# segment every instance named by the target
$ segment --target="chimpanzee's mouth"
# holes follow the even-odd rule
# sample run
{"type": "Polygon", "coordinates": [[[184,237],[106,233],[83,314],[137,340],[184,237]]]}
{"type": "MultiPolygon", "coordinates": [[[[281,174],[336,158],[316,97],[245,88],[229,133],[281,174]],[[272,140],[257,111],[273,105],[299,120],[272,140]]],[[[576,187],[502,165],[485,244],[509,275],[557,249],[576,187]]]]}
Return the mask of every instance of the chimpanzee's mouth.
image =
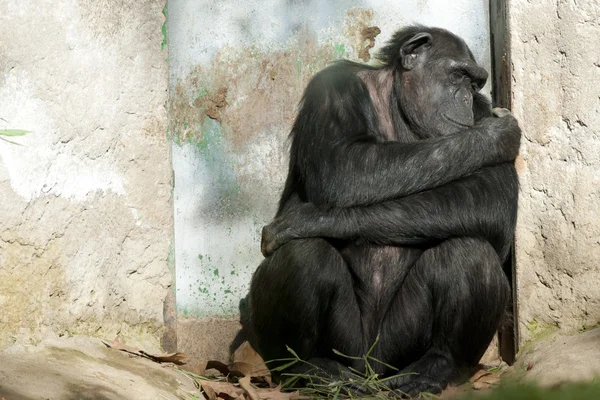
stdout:
{"type": "Polygon", "coordinates": [[[453,119],[445,114],[441,114],[444,119],[451,123],[459,126],[465,128],[469,128],[473,127],[473,123],[466,123],[457,121],[453,119]]]}

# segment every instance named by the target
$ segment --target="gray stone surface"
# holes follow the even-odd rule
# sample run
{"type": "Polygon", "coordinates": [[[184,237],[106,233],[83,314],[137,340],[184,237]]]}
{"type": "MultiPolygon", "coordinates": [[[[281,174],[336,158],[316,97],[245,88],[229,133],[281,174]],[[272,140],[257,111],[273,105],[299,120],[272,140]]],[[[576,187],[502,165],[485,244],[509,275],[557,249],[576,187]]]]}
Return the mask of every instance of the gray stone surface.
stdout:
{"type": "Polygon", "coordinates": [[[513,77],[513,111],[520,121],[524,136],[520,159],[517,163],[521,181],[520,212],[517,230],[517,252],[519,323],[522,342],[555,328],[567,331],[581,330],[597,325],[600,321],[600,58],[600,34],[598,1],[592,0],[568,1],[512,0],[510,6],[513,77]]]}
{"type": "Polygon", "coordinates": [[[74,337],[69,339],[46,340],[39,345],[7,354],[0,353],[0,397],[9,400],[39,400],[43,399],[72,400],[149,400],[160,399],[175,400],[185,398],[184,394],[197,393],[192,380],[181,372],[175,370],[168,365],[161,365],[144,358],[132,356],[115,349],[108,348],[98,340],[82,337],[74,337]]]}
{"type": "Polygon", "coordinates": [[[148,349],[157,348],[163,331],[163,302],[173,282],[168,260],[172,238],[171,169],[170,144],[166,137],[166,109],[168,82],[166,52],[161,50],[164,0],[125,2],[82,0],[75,2],[0,0],[0,129],[17,128],[32,131],[29,135],[16,139],[23,147],[0,141],[0,348],[13,344],[35,342],[46,336],[57,335],[86,334],[111,338],[118,334],[129,343],[141,343],[148,349]]]}
{"type": "Polygon", "coordinates": [[[600,377],[600,328],[583,333],[570,336],[554,335],[536,343],[525,351],[515,368],[518,377],[519,371],[524,374],[525,379],[534,381],[542,386],[550,386],[565,382],[582,382],[591,381],[600,377]]]}

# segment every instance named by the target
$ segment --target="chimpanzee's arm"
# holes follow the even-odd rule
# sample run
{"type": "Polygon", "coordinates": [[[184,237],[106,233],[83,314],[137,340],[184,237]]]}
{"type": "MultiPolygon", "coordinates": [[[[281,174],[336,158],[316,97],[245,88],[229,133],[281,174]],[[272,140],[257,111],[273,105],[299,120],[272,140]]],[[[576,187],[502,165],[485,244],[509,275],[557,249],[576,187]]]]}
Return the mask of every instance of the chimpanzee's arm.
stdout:
{"type": "Polygon", "coordinates": [[[520,132],[516,120],[511,116],[500,118],[485,118],[474,127],[455,134],[407,143],[390,141],[378,143],[373,135],[373,122],[377,119],[365,83],[350,68],[335,66],[320,72],[307,86],[299,113],[292,130],[291,167],[295,168],[304,186],[305,200],[323,207],[345,207],[378,203],[382,201],[399,198],[439,186],[469,175],[482,167],[514,160],[519,148],[520,132]]]}
{"type": "Polygon", "coordinates": [[[433,189],[402,198],[367,206],[359,206],[346,208],[320,209],[310,203],[295,203],[263,230],[262,252],[268,254],[287,241],[298,238],[315,237],[324,237],[344,239],[362,238],[377,243],[395,245],[424,245],[453,237],[479,237],[487,239],[494,247],[502,260],[506,257],[512,243],[517,214],[518,182],[514,164],[504,164],[484,168],[467,177],[433,189]]]}

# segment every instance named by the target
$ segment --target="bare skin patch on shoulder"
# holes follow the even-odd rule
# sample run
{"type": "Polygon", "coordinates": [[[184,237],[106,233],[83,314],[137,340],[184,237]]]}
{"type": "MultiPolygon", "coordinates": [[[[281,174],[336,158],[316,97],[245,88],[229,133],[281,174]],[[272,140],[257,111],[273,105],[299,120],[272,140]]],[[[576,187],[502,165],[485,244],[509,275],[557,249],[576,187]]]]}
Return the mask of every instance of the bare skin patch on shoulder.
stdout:
{"type": "Polygon", "coordinates": [[[356,74],[366,85],[377,116],[378,122],[379,133],[388,140],[395,140],[396,134],[390,108],[390,102],[393,83],[393,71],[384,69],[379,70],[362,70],[356,74]]]}

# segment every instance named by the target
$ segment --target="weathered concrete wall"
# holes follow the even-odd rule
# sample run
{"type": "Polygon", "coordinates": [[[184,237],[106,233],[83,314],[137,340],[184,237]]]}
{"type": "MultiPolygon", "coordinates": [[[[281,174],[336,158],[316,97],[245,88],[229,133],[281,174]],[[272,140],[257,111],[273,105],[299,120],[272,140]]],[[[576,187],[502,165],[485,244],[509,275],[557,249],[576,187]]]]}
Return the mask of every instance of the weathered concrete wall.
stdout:
{"type": "Polygon", "coordinates": [[[556,327],[569,331],[587,329],[600,323],[600,52],[600,9],[596,0],[559,0],[555,2],[540,0],[510,0],[510,14],[513,72],[513,111],[520,120],[524,135],[519,167],[521,183],[520,213],[517,231],[517,250],[519,321],[522,342],[556,327]]]}
{"type": "Polygon", "coordinates": [[[26,1],[0,0],[0,129],[17,128],[31,130],[31,134],[18,140],[23,147],[0,142],[0,347],[34,341],[51,334],[66,335],[77,333],[113,338],[117,333],[129,341],[144,342],[146,346],[156,347],[163,331],[163,301],[171,289],[173,279],[168,264],[172,233],[170,142],[166,139],[167,53],[161,50],[164,0],[122,1],[75,0],[58,2],[47,0],[26,1]]]}
{"type": "Polygon", "coordinates": [[[196,317],[232,317],[237,313],[238,299],[245,295],[252,273],[262,259],[259,249],[260,230],[273,216],[287,170],[287,138],[304,88],[311,77],[335,58],[345,58],[366,62],[399,27],[415,22],[448,28],[465,38],[482,64],[489,68],[489,26],[487,2],[455,1],[449,8],[447,0],[392,1],[348,0],[343,1],[315,0],[297,1],[273,0],[258,2],[244,0],[208,1],[170,0],[168,11],[171,96],[169,102],[170,133],[174,139],[173,156],[175,175],[175,229],[178,311],[185,317],[178,320],[179,342],[185,351],[197,351],[199,343],[210,343],[201,355],[222,358],[222,344],[227,342],[237,324],[228,320],[221,326],[213,319],[195,324],[196,317]]]}

